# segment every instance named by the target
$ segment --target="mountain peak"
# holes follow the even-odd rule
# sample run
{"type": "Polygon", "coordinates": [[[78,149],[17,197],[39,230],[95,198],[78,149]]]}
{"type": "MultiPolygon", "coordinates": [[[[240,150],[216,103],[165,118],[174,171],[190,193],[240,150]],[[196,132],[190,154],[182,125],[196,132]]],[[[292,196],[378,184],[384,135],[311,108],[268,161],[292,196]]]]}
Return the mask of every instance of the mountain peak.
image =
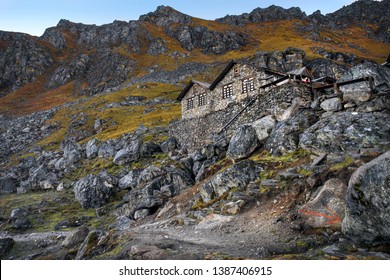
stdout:
{"type": "Polygon", "coordinates": [[[140,16],[139,20],[141,21],[148,22],[155,24],[159,26],[167,26],[173,23],[176,23],[187,24],[192,22],[192,18],[188,15],[182,13],[176,10],[169,6],[158,6],[156,10],[156,11],[148,13],[148,14],[140,16]]]}

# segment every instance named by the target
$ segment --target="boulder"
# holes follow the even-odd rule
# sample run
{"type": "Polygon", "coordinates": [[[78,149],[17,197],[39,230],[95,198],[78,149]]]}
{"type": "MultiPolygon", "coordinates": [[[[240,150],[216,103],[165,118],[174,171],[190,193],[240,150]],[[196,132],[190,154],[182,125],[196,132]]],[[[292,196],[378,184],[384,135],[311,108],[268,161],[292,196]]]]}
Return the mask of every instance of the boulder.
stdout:
{"type": "Polygon", "coordinates": [[[62,243],[62,246],[70,249],[75,247],[83,242],[88,235],[89,234],[89,230],[88,227],[84,226],[82,226],[68,235],[62,243]]]}
{"type": "Polygon", "coordinates": [[[265,149],[274,155],[278,155],[286,153],[295,151],[298,147],[300,134],[317,121],[317,117],[313,111],[306,110],[287,120],[278,123],[274,128],[265,144],[265,149]]]}
{"type": "Polygon", "coordinates": [[[15,242],[12,238],[1,238],[0,241],[0,258],[4,257],[5,255],[9,253],[13,246],[14,246],[15,242]]]}
{"type": "Polygon", "coordinates": [[[145,143],[141,145],[140,153],[141,157],[147,157],[152,156],[152,155],[157,153],[161,153],[162,151],[160,146],[154,143],[145,143]]]}
{"type": "Polygon", "coordinates": [[[27,180],[21,182],[19,187],[17,188],[17,192],[20,193],[25,193],[29,191],[35,191],[49,189],[53,188],[53,184],[54,185],[58,184],[58,181],[57,174],[48,170],[46,165],[44,164],[29,170],[29,176],[27,180]]]}
{"type": "Polygon", "coordinates": [[[179,194],[181,190],[186,189],[193,185],[193,181],[190,174],[187,170],[171,167],[167,167],[163,169],[154,166],[150,166],[139,174],[137,186],[130,191],[123,199],[127,203],[122,208],[122,214],[130,217],[134,219],[142,217],[149,211],[147,215],[155,213],[168,199],[175,195],[179,194]]]}
{"type": "Polygon", "coordinates": [[[71,165],[77,163],[81,158],[82,157],[81,148],[79,144],[73,140],[69,140],[71,139],[67,140],[65,140],[62,144],[61,142],[61,147],[63,151],[63,157],[66,163],[66,165],[71,165]]]}
{"type": "Polygon", "coordinates": [[[99,145],[98,153],[98,157],[103,158],[113,158],[116,152],[113,144],[112,141],[108,140],[109,141],[102,142],[100,146],[99,145]]]}
{"type": "Polygon", "coordinates": [[[257,136],[260,143],[264,143],[265,141],[269,136],[276,123],[276,122],[272,115],[269,115],[253,122],[251,125],[255,130],[257,136]]]}
{"type": "Polygon", "coordinates": [[[344,112],[340,112],[334,114],[319,121],[315,124],[304,131],[299,138],[299,143],[300,147],[311,151],[317,154],[326,153],[333,153],[337,154],[345,152],[354,153],[360,153],[383,152],[387,150],[390,144],[390,115],[378,112],[370,113],[344,112]]]}
{"type": "Polygon", "coordinates": [[[148,209],[141,209],[136,211],[135,211],[134,215],[134,219],[137,220],[142,219],[148,216],[149,214],[150,216],[150,210],[148,209]]]}
{"type": "Polygon", "coordinates": [[[18,219],[22,219],[27,217],[29,213],[28,209],[23,207],[18,207],[20,208],[16,208],[11,211],[10,218],[11,221],[16,221],[18,219]]]}
{"type": "Polygon", "coordinates": [[[18,185],[18,180],[11,176],[6,176],[1,178],[0,179],[0,194],[5,194],[16,193],[18,185]]]}
{"type": "Polygon", "coordinates": [[[330,111],[332,112],[339,111],[343,109],[343,106],[340,98],[336,97],[334,98],[332,98],[324,100],[320,105],[321,108],[326,111],[330,111]]]}
{"type": "Polygon", "coordinates": [[[20,219],[16,219],[11,225],[11,226],[13,229],[23,231],[28,229],[31,228],[31,223],[29,219],[25,218],[18,218],[20,219]]]}
{"type": "Polygon", "coordinates": [[[203,201],[207,202],[213,199],[222,195],[227,192],[233,188],[238,188],[238,190],[242,191],[246,188],[249,183],[258,179],[261,170],[262,170],[260,166],[254,162],[250,160],[242,160],[220,173],[215,175],[209,180],[201,185],[200,189],[200,193],[203,201]]]}
{"type": "Polygon", "coordinates": [[[123,165],[123,164],[136,161],[140,159],[141,153],[140,155],[142,143],[141,141],[137,139],[130,142],[125,148],[118,151],[115,156],[113,162],[117,165],[123,165]]]}
{"type": "Polygon", "coordinates": [[[97,208],[105,205],[114,192],[112,185],[106,184],[102,181],[100,177],[93,175],[88,175],[87,177],[83,178],[76,182],[74,188],[75,196],[83,208],[97,208]]]}
{"type": "Polygon", "coordinates": [[[250,156],[258,146],[259,142],[257,137],[256,130],[252,126],[248,125],[242,125],[235,131],[230,141],[229,146],[227,152],[228,157],[234,160],[238,160],[246,158],[250,156]]]}
{"type": "Polygon", "coordinates": [[[161,176],[163,173],[162,169],[161,169],[158,167],[151,165],[153,166],[150,166],[141,172],[138,178],[138,185],[143,185],[148,182],[156,178],[161,176]]]}
{"type": "Polygon", "coordinates": [[[300,208],[299,213],[304,223],[305,227],[312,228],[329,228],[340,229],[342,219],[344,218],[345,208],[345,196],[347,189],[347,185],[342,180],[333,178],[325,182],[325,183],[311,200],[300,208]]]}
{"type": "Polygon", "coordinates": [[[129,189],[134,188],[137,186],[139,175],[140,177],[141,171],[142,170],[137,169],[133,169],[135,170],[132,170],[126,175],[120,179],[118,185],[119,189],[129,189]]]}
{"type": "Polygon", "coordinates": [[[98,156],[99,144],[100,143],[98,139],[96,138],[92,138],[94,139],[89,140],[86,145],[86,155],[88,159],[92,159],[97,157],[98,156]]]}
{"type": "Polygon", "coordinates": [[[173,152],[178,146],[178,144],[176,138],[172,137],[170,137],[160,145],[162,151],[166,154],[170,153],[168,152],[173,152]]]}
{"type": "Polygon", "coordinates": [[[387,152],[368,163],[363,165],[353,173],[349,181],[346,198],[346,210],[345,217],[342,224],[342,230],[345,235],[358,242],[369,243],[377,241],[390,241],[390,217],[389,213],[390,197],[390,151],[387,152]]]}

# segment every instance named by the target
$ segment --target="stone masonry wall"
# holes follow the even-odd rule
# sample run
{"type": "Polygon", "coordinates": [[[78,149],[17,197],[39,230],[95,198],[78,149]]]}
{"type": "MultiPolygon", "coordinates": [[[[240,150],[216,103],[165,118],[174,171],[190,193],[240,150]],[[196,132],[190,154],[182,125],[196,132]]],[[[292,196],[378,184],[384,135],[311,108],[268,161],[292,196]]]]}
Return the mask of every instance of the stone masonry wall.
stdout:
{"type": "Polygon", "coordinates": [[[249,97],[255,96],[258,92],[259,87],[266,82],[264,79],[266,75],[262,70],[259,70],[252,66],[244,64],[245,65],[237,64],[226,75],[212,91],[206,89],[196,84],[193,85],[181,102],[182,102],[182,119],[186,119],[204,116],[212,112],[226,109],[231,104],[245,100],[249,97]],[[254,90],[244,93],[243,92],[243,80],[248,78],[254,78],[254,90]],[[233,95],[223,99],[223,87],[228,84],[232,84],[233,91],[233,95]],[[206,92],[206,104],[202,106],[199,105],[199,94],[206,92]],[[194,109],[187,109],[188,100],[193,98],[194,105],[194,109]]]}
{"type": "MultiPolygon", "coordinates": [[[[201,117],[197,117],[189,119],[183,119],[170,125],[170,134],[175,137],[182,146],[190,150],[199,148],[206,144],[213,143],[216,135],[245,105],[245,98],[237,102],[232,102],[226,105],[224,109],[209,113],[201,117]]],[[[252,95],[258,94],[256,101],[243,112],[226,130],[221,133],[229,135],[242,124],[246,123],[250,123],[266,115],[271,115],[278,116],[291,106],[293,99],[299,97],[306,101],[311,101],[311,90],[303,85],[290,83],[282,86],[273,88],[266,91],[257,91],[252,95]]]]}

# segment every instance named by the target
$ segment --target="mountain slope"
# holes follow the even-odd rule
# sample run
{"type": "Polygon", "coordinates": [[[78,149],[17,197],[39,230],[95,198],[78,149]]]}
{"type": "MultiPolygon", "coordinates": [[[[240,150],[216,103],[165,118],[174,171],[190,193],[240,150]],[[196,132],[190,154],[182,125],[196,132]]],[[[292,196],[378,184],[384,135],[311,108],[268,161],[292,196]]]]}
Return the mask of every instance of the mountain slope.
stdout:
{"type": "Polygon", "coordinates": [[[323,16],[316,13],[308,17],[297,8],[285,9],[274,6],[264,9],[255,9],[252,13],[239,16],[230,16],[214,21],[203,20],[183,14],[169,7],[159,6],[156,11],[140,17],[138,21],[125,22],[119,21],[100,26],[88,25],[61,20],[56,27],[48,28],[42,37],[38,38],[23,34],[4,32],[0,33],[0,85],[0,95],[9,95],[0,99],[0,112],[12,114],[24,114],[41,109],[59,105],[67,101],[78,99],[80,95],[93,94],[110,90],[136,77],[140,77],[148,73],[175,69],[190,62],[213,63],[248,57],[259,51],[283,50],[291,46],[299,47],[305,51],[310,58],[320,57],[331,51],[343,52],[365,59],[381,62],[385,60],[390,50],[386,37],[389,33],[387,28],[389,0],[380,2],[372,1],[359,1],[332,14],[323,16]],[[29,107],[31,100],[43,100],[42,107],[29,107]],[[373,10],[372,14],[366,12],[359,15],[358,11],[368,9],[373,10]]]}

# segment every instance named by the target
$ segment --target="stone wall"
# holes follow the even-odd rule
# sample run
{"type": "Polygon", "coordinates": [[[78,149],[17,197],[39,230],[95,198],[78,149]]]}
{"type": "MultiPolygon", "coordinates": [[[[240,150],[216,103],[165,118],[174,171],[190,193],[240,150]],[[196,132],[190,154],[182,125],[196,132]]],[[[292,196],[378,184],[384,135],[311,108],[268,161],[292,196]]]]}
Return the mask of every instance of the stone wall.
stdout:
{"type": "Polygon", "coordinates": [[[252,97],[258,94],[260,86],[269,81],[263,80],[267,75],[262,71],[250,65],[242,64],[237,64],[229,71],[213,90],[208,90],[201,86],[195,83],[182,100],[182,119],[187,119],[205,116],[206,115],[212,112],[226,109],[231,104],[238,102],[242,102],[249,97],[252,97]],[[243,81],[249,78],[253,78],[254,84],[253,90],[243,93],[243,81]],[[223,87],[230,84],[232,85],[233,94],[225,99],[223,96],[223,87]],[[201,106],[199,104],[199,95],[206,92],[206,104],[201,106]],[[193,99],[194,105],[194,109],[187,109],[188,99],[193,99]]]}
{"type": "Polygon", "coordinates": [[[298,97],[305,101],[311,101],[311,89],[300,84],[290,83],[282,86],[273,88],[266,91],[260,91],[256,90],[252,95],[257,95],[256,101],[250,106],[234,121],[229,125],[225,131],[219,133],[222,128],[244,107],[246,102],[251,96],[241,97],[238,101],[234,99],[230,102],[225,104],[223,109],[209,113],[203,116],[187,119],[183,119],[170,125],[170,134],[175,137],[182,146],[190,150],[202,147],[204,145],[215,141],[216,136],[224,134],[229,135],[242,124],[246,123],[250,123],[266,115],[274,115],[276,118],[284,112],[291,106],[293,99],[298,97]]]}

